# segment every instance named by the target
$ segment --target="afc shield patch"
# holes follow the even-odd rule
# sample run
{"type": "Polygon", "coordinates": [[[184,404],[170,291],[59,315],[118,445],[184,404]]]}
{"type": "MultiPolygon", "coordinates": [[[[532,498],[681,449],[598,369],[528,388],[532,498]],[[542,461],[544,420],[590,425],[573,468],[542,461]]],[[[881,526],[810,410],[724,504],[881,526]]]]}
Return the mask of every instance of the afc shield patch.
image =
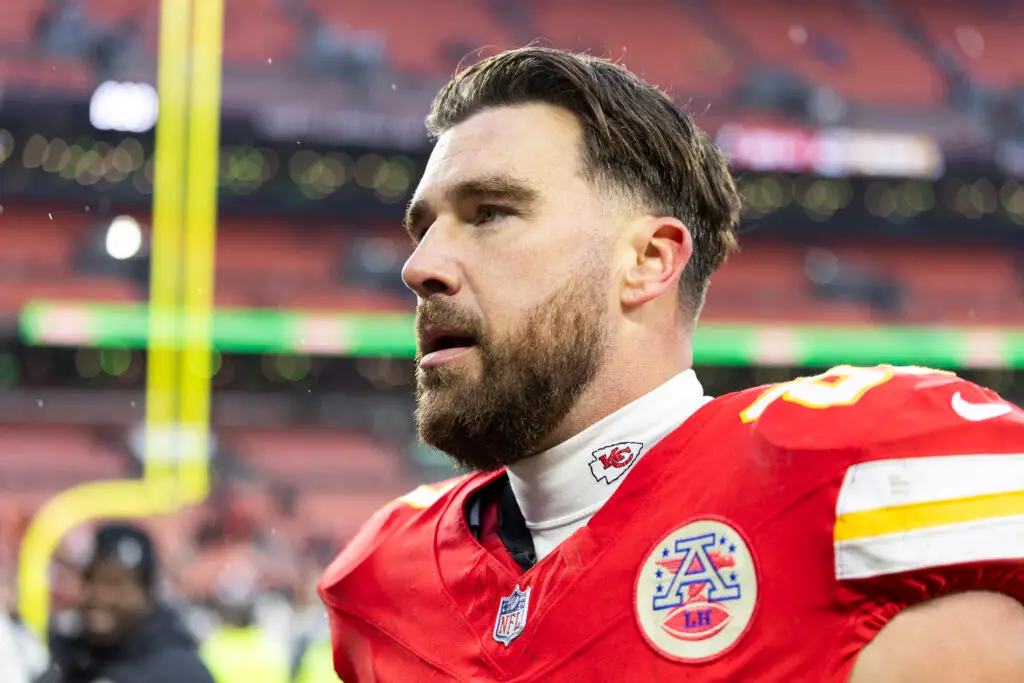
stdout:
{"type": "Polygon", "coordinates": [[[533,588],[529,587],[524,591],[517,585],[510,596],[501,598],[493,635],[494,640],[508,647],[512,641],[522,633],[527,622],[530,595],[533,588]]]}
{"type": "Polygon", "coordinates": [[[758,601],[758,579],[754,557],[744,535],[722,519],[698,519],[689,522],[669,534],[656,544],[642,562],[635,586],[635,612],[637,623],[646,641],[656,652],[673,661],[695,663],[710,661],[736,646],[752,624],[758,601]]]}

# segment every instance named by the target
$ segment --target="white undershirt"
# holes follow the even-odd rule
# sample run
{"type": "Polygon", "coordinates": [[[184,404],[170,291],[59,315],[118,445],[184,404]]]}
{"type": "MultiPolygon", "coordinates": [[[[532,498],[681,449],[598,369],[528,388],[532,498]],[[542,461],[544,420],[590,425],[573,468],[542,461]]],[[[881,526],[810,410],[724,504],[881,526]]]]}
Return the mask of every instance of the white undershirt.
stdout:
{"type": "Polygon", "coordinates": [[[643,396],[554,447],[508,468],[508,474],[513,492],[533,539],[537,558],[541,559],[578,529],[586,524],[593,515],[611,496],[640,457],[708,401],[694,372],[688,369],[643,396]]]}

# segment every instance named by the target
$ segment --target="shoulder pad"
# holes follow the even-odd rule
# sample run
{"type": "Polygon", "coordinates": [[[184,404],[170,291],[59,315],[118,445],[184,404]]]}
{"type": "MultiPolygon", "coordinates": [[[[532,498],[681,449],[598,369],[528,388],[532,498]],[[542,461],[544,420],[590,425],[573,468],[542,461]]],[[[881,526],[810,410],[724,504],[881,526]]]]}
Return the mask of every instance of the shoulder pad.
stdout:
{"type": "MultiPolygon", "coordinates": [[[[920,599],[949,591],[951,585],[960,584],[957,590],[1004,590],[998,564],[1024,556],[1024,535],[1020,521],[1024,505],[1024,412],[993,392],[947,372],[920,368],[884,366],[870,367],[840,366],[820,375],[743,392],[736,399],[740,422],[748,426],[758,453],[777,457],[814,456],[795,460],[801,473],[814,470],[834,498],[833,536],[836,577],[839,581],[873,579],[876,592],[884,586],[923,591],[920,599]],[[921,571],[933,572],[929,580],[922,579],[921,571]]],[[[1021,570],[1015,570],[1014,581],[1021,582],[1021,570]]]]}
{"type": "Polygon", "coordinates": [[[375,513],[344,548],[326,570],[318,586],[321,597],[325,599],[330,587],[338,583],[358,565],[371,555],[381,542],[397,529],[411,523],[423,512],[439,504],[460,484],[467,480],[471,474],[432,484],[424,484],[410,492],[393,500],[375,513]]]}
{"type": "Polygon", "coordinates": [[[950,372],[921,367],[881,365],[868,367],[842,365],[820,374],[742,392],[748,400],[740,402],[739,421],[751,426],[757,438],[765,440],[776,447],[805,450],[848,450],[862,448],[869,434],[891,422],[906,418],[905,406],[926,396],[925,402],[934,404],[930,411],[952,413],[949,404],[952,385],[974,386],[950,372]]]}
{"type": "Polygon", "coordinates": [[[834,539],[837,579],[895,578],[900,588],[931,586],[923,598],[960,590],[997,590],[1024,585],[1020,560],[1024,553],[1024,437],[1024,412],[991,391],[957,377],[924,379],[900,392],[893,407],[862,436],[861,445],[846,467],[836,502],[834,539]],[[905,580],[904,573],[928,570],[932,579],[924,580],[920,574],[905,580]]]}

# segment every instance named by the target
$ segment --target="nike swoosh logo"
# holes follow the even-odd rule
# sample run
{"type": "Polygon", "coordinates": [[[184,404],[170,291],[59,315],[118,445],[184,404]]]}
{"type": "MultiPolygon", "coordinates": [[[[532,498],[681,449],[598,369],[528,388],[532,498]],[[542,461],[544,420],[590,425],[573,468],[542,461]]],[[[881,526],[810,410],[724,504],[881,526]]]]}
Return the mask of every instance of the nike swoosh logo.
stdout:
{"type": "Polygon", "coordinates": [[[977,404],[969,402],[961,396],[960,392],[956,392],[952,398],[951,404],[954,411],[962,418],[971,422],[980,422],[1000,417],[1009,414],[1013,408],[1009,405],[1005,403],[989,403],[977,404]]]}

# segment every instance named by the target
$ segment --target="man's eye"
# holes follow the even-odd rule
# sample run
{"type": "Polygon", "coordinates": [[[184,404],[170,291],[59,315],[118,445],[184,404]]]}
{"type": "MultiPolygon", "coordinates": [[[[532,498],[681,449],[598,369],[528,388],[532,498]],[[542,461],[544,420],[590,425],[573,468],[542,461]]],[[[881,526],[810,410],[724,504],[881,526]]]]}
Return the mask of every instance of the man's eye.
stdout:
{"type": "Polygon", "coordinates": [[[503,208],[491,205],[481,205],[477,210],[477,215],[476,220],[478,224],[492,222],[508,216],[510,212],[503,208]]]}

